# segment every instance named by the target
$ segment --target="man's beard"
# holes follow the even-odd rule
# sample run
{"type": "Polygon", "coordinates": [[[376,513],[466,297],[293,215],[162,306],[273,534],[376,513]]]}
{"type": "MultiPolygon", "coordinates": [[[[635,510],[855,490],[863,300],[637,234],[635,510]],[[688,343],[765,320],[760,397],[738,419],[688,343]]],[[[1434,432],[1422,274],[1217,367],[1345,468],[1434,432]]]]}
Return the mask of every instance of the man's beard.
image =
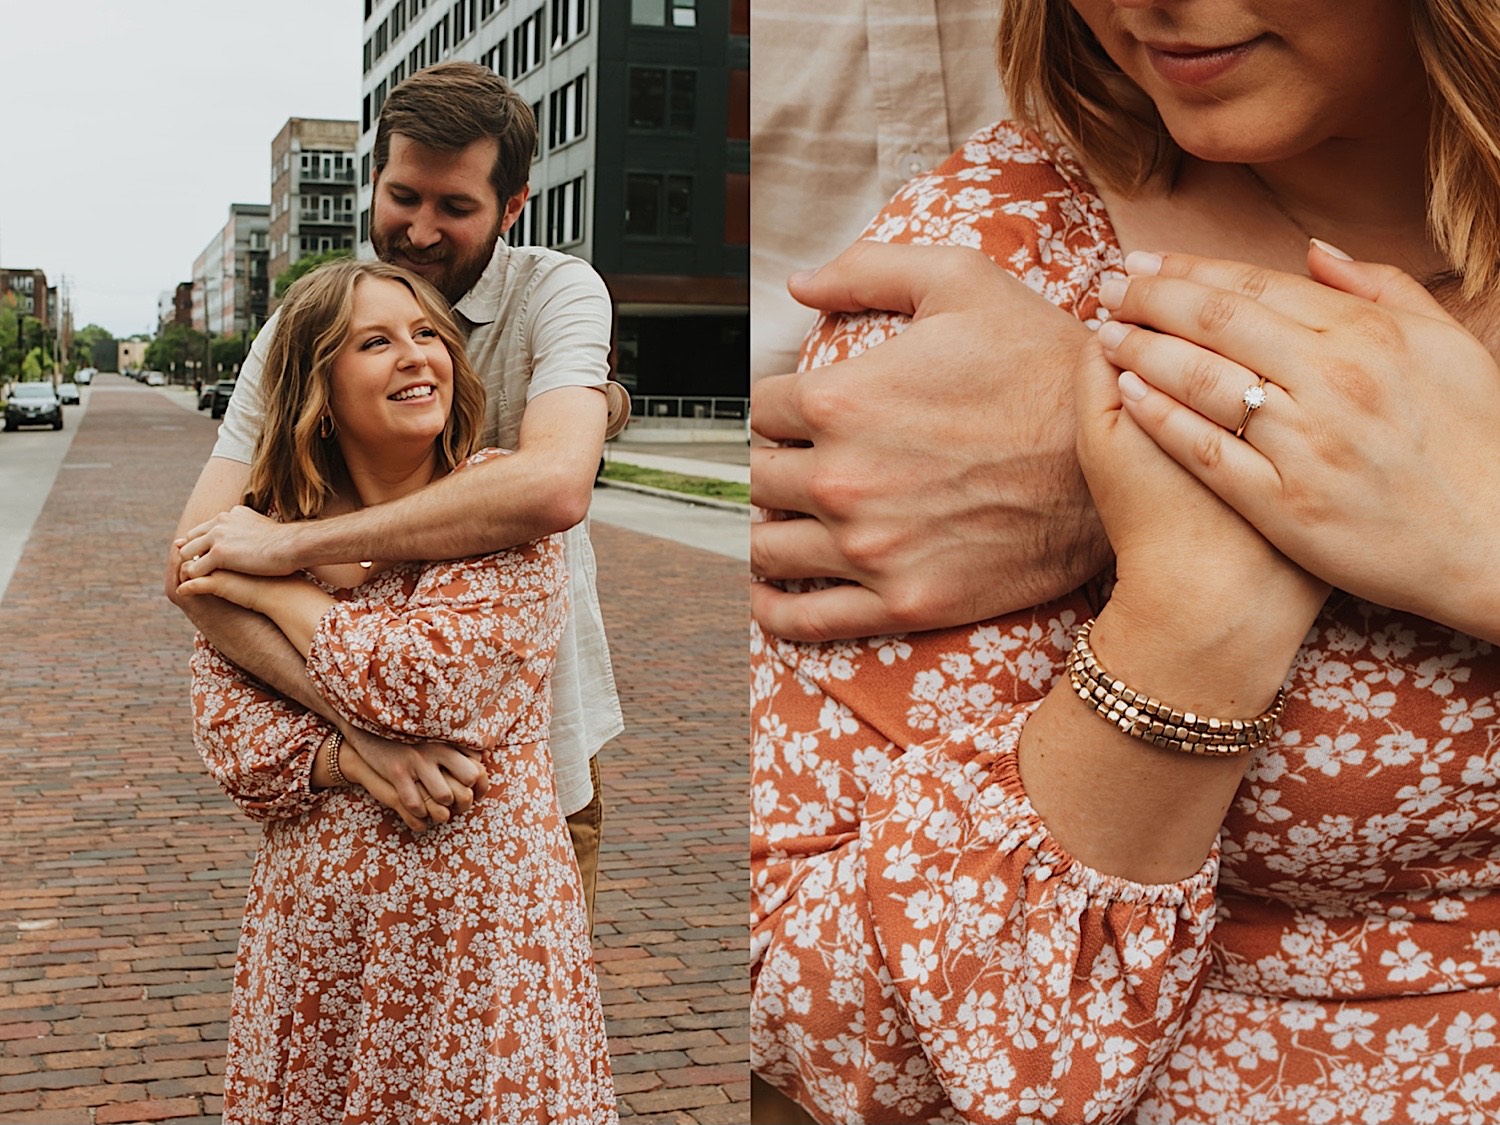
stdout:
{"type": "Polygon", "coordinates": [[[411,270],[438,289],[450,305],[456,304],[477,282],[492,257],[501,230],[499,222],[483,246],[472,255],[456,259],[449,244],[440,241],[436,247],[420,250],[414,249],[405,234],[393,243],[388,242],[373,224],[370,235],[373,248],[382,261],[411,270]]]}

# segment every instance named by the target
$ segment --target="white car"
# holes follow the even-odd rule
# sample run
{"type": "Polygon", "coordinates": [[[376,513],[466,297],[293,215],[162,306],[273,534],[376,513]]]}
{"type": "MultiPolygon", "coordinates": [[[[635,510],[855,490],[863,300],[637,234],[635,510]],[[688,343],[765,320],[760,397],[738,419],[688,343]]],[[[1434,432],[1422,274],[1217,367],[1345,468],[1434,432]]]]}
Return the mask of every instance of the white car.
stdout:
{"type": "Polygon", "coordinates": [[[144,381],[147,386],[165,386],[167,382],[166,377],[161,371],[149,371],[146,372],[144,381]]]}

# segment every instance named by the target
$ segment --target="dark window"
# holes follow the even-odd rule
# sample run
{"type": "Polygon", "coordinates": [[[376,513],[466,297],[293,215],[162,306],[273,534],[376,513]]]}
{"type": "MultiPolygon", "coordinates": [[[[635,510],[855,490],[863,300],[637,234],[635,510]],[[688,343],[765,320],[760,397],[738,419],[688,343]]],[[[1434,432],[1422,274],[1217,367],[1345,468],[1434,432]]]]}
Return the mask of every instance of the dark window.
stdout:
{"type": "Polygon", "coordinates": [[[692,233],[692,177],[686,175],[650,173],[628,173],[626,183],[626,210],[625,233],[633,237],[678,240],[690,238],[692,233]]]}
{"type": "Polygon", "coordinates": [[[629,93],[628,120],[631,128],[682,131],[692,131],[695,124],[696,86],[697,71],[689,69],[669,69],[653,67],[630,67],[629,72],[629,93]]]}

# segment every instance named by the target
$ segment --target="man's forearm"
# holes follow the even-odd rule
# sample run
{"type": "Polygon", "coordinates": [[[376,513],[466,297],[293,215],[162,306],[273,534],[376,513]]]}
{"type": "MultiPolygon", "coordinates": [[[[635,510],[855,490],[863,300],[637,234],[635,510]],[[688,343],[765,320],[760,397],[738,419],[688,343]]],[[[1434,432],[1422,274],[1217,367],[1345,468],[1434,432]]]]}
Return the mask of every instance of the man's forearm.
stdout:
{"type": "Polygon", "coordinates": [[[261,615],[215,597],[183,598],[179,605],[197,628],[225,657],[282,695],[333,722],[339,722],[337,714],[315,689],[306,674],[305,661],[277,626],[261,615]]]}
{"type": "Polygon", "coordinates": [[[288,554],[302,566],[373,559],[419,561],[462,558],[506,549],[569,528],[587,515],[592,472],[580,483],[538,457],[519,452],[458,472],[408,497],[341,516],[284,525],[289,542],[288,554]]]}

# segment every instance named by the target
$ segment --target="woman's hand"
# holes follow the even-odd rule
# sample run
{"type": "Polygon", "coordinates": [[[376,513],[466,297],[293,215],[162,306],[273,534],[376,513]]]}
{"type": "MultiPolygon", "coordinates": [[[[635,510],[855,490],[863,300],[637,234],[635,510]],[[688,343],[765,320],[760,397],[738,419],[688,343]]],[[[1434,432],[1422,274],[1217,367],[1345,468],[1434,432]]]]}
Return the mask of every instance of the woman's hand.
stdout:
{"type": "Polygon", "coordinates": [[[1152,389],[1125,407],[1144,432],[1306,569],[1372,602],[1409,611],[1492,640],[1500,640],[1500,584],[1493,563],[1500,546],[1500,371],[1486,347],[1458,323],[1414,280],[1392,267],[1348,261],[1316,244],[1308,254],[1313,280],[1237,264],[1176,255],[1132,254],[1126,263],[1133,276],[1125,292],[1107,294],[1121,327],[1100,330],[1110,361],[1138,372],[1152,389]],[[1264,376],[1266,403],[1247,417],[1242,393],[1264,376]],[[1233,437],[1244,418],[1243,441],[1233,437]]]}
{"type": "Polygon", "coordinates": [[[1281,554],[1260,533],[1158,448],[1122,407],[1122,397],[1144,388],[1137,376],[1112,366],[1096,341],[1084,349],[1075,381],[1079,432],[1079,459],[1116,557],[1117,583],[1109,604],[1110,634],[1119,634],[1133,651],[1151,651],[1150,663],[1173,660],[1171,653],[1193,654],[1203,645],[1222,651],[1223,659],[1203,667],[1194,656],[1180,670],[1163,666],[1160,679],[1169,685],[1183,673],[1185,690],[1207,692],[1197,700],[1178,694],[1185,704],[1207,706],[1216,693],[1215,676],[1228,693],[1257,695],[1249,715],[1271,700],[1329,589],[1281,554]]]}
{"type": "Polygon", "coordinates": [[[270,617],[272,607],[289,592],[311,584],[300,578],[264,577],[246,574],[231,570],[215,569],[199,577],[183,579],[178,587],[177,593],[182,596],[212,595],[270,617]]]}
{"type": "Polygon", "coordinates": [[[487,772],[474,756],[444,743],[405,744],[383,739],[359,729],[348,732],[340,758],[340,770],[351,783],[361,786],[380,803],[395,812],[413,833],[419,834],[463,814],[489,790],[487,772]]]}

